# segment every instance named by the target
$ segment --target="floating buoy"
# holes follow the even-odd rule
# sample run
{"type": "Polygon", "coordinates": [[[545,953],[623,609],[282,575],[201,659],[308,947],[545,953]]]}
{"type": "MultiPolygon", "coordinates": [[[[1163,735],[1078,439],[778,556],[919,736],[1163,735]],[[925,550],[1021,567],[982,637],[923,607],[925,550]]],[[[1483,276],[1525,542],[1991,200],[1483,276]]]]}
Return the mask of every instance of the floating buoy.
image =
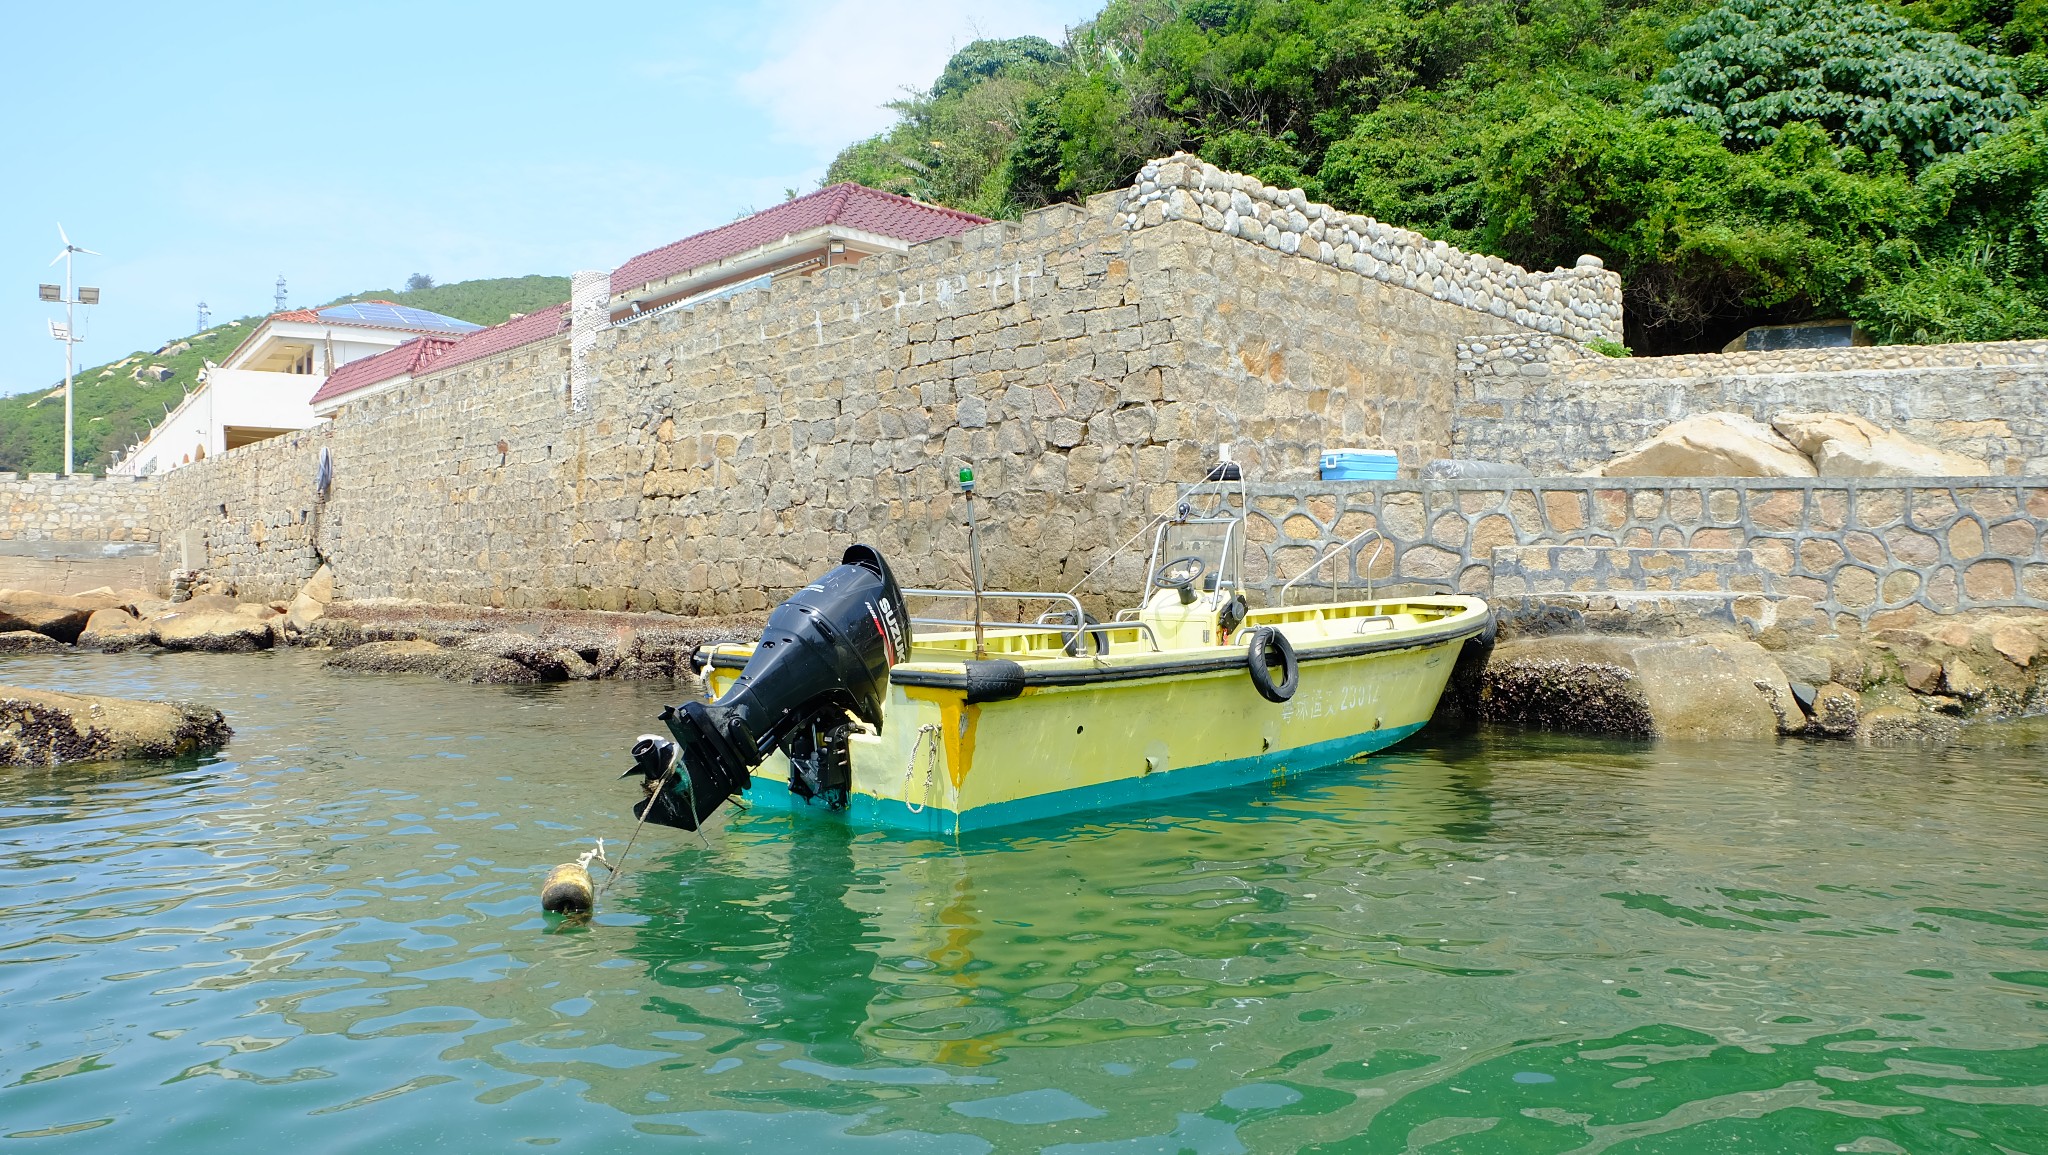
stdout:
{"type": "Polygon", "coordinates": [[[580,862],[570,862],[557,865],[549,873],[543,885],[541,899],[544,911],[565,914],[586,914],[592,911],[594,904],[594,888],[586,865],[580,862]]]}

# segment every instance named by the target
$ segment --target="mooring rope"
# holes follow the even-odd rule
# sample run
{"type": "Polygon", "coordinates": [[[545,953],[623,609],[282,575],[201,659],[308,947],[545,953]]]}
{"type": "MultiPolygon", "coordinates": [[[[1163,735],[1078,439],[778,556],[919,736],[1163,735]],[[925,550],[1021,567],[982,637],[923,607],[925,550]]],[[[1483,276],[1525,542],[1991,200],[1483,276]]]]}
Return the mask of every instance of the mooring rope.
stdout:
{"type": "MultiPolygon", "coordinates": [[[[670,765],[648,795],[637,822],[620,856],[619,862],[623,863],[630,853],[648,819],[661,792],[676,773],[676,766],[670,765]]],[[[602,839],[598,843],[596,860],[602,862],[609,872],[604,885],[593,894],[593,903],[604,895],[624,872],[622,866],[617,865],[602,856],[602,839]]],[[[708,850],[710,845],[701,828],[702,816],[697,812],[694,790],[685,792],[689,799],[691,812],[698,836],[708,850]]]]}

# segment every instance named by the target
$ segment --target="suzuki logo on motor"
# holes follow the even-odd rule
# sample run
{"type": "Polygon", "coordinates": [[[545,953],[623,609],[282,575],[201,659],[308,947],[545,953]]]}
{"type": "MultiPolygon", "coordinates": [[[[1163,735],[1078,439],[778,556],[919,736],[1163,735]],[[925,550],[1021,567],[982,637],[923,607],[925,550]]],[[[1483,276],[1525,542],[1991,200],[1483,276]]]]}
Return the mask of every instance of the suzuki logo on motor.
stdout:
{"type": "Polygon", "coordinates": [[[890,600],[884,597],[877,603],[869,602],[870,615],[885,643],[887,662],[892,666],[900,660],[903,650],[907,649],[904,629],[890,600]]]}
{"type": "Polygon", "coordinates": [[[884,598],[879,601],[881,614],[888,627],[890,635],[899,646],[907,640],[907,633],[901,621],[897,616],[895,608],[889,599],[884,598]]]}

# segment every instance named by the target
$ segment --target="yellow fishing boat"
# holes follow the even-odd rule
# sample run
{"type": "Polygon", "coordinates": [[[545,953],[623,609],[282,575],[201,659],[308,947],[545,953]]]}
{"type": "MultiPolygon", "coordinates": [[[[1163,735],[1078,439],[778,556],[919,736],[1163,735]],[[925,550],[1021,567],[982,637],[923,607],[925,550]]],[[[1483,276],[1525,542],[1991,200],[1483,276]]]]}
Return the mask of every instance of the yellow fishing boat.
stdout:
{"type": "Polygon", "coordinates": [[[705,646],[694,661],[714,700],[673,707],[662,714],[675,741],[645,735],[633,749],[646,797],[634,810],[648,820],[693,830],[734,795],[753,805],[822,808],[862,825],[946,834],[1166,799],[1317,770],[1384,748],[1418,731],[1432,715],[1464,641],[1491,629],[1491,612],[1477,597],[1431,596],[1289,605],[1290,582],[1271,607],[1250,608],[1243,576],[1246,495],[1236,467],[1225,463],[1156,527],[1142,602],[1106,624],[1093,621],[1071,593],[900,589],[877,551],[855,545],[836,568],[776,609],[758,642],[705,646]],[[906,601],[971,606],[969,617],[911,616],[906,601]],[[992,619],[992,606],[1022,617],[1048,604],[1053,607],[1026,621],[992,619]]]}

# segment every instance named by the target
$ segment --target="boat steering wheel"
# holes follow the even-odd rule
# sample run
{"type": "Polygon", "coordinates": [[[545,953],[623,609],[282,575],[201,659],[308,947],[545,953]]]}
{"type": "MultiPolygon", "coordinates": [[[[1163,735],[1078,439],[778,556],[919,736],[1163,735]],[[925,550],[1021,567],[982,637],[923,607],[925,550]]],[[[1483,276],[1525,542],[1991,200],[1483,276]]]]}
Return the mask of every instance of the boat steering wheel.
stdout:
{"type": "Polygon", "coordinates": [[[1200,556],[1186,555],[1172,559],[1160,566],[1153,576],[1154,585],[1165,588],[1185,590],[1206,571],[1206,564],[1200,556]]]}

